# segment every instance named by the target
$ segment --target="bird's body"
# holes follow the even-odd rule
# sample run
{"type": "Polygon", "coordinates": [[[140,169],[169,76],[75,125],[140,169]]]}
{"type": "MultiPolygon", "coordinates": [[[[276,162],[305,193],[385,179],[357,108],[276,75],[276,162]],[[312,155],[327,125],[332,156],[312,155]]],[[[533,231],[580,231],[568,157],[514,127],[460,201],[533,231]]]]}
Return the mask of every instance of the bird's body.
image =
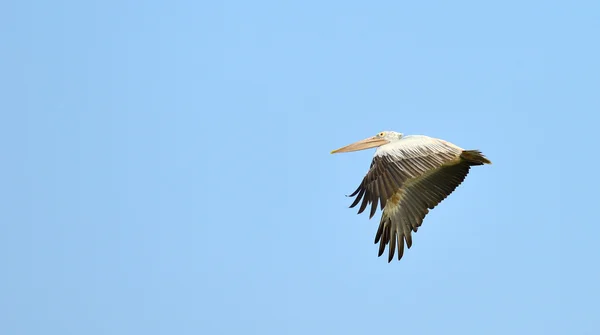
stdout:
{"type": "Polygon", "coordinates": [[[417,231],[427,213],[455,190],[464,180],[472,166],[492,163],[477,150],[465,150],[447,141],[422,135],[404,136],[400,133],[389,131],[333,151],[332,153],[354,151],[377,147],[369,170],[359,186],[350,196],[356,197],[350,208],[360,205],[358,213],[362,213],[370,204],[370,218],[375,214],[378,204],[383,211],[374,242],[379,244],[379,257],[383,254],[385,247],[389,245],[389,254],[388,261],[392,261],[397,247],[399,261],[403,257],[404,243],[409,249],[412,244],[411,232],[417,231]]]}

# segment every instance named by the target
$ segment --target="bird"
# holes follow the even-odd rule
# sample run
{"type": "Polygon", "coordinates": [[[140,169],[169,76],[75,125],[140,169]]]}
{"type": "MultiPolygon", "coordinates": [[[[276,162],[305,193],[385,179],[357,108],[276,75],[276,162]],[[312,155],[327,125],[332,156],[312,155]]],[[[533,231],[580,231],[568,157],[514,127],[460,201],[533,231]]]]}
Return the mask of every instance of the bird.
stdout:
{"type": "Polygon", "coordinates": [[[370,167],[357,189],[347,197],[356,197],[349,208],[353,208],[360,203],[358,214],[363,212],[371,204],[369,220],[374,216],[379,205],[382,212],[374,243],[379,243],[378,257],[382,257],[388,245],[388,264],[393,260],[396,249],[398,262],[403,258],[405,244],[408,250],[412,245],[412,232],[417,232],[427,214],[452,193],[464,181],[472,166],[479,166],[493,163],[478,150],[467,150],[447,141],[423,135],[406,135],[393,131],[382,131],[376,135],[332,151],[331,154],[357,151],[372,148],[376,148],[370,167]]]}

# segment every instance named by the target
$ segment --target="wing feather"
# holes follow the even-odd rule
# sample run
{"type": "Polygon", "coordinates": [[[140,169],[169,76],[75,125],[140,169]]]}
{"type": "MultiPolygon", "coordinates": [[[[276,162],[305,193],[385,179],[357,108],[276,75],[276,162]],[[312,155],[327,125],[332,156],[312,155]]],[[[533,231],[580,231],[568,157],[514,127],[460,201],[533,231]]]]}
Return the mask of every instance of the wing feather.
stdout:
{"type": "MultiPolygon", "coordinates": [[[[356,206],[362,198],[364,194],[366,189],[364,188],[358,188],[357,190],[358,192],[359,190],[358,195],[350,206],[350,208],[352,208],[356,206]]],[[[354,195],[350,195],[352,196],[356,195],[355,193],[354,195]]]]}

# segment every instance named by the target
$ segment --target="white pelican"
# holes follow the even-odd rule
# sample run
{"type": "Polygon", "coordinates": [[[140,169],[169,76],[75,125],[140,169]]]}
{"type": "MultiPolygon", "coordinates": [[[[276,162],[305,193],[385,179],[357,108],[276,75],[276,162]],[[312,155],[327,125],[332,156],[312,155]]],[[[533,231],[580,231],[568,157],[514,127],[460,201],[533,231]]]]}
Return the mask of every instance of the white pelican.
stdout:
{"type": "Polygon", "coordinates": [[[412,244],[411,230],[416,233],[427,213],[454,191],[464,180],[472,166],[492,163],[478,150],[465,150],[453,144],[443,140],[420,135],[408,136],[392,131],[385,131],[374,136],[330,152],[338,153],[362,150],[377,147],[369,170],[359,186],[350,196],[356,197],[350,208],[354,207],[362,200],[358,215],[371,203],[370,218],[375,214],[378,203],[383,211],[374,243],[379,243],[379,257],[383,254],[385,248],[389,243],[389,253],[388,262],[392,261],[397,245],[399,261],[404,254],[404,242],[409,249],[412,244]]]}

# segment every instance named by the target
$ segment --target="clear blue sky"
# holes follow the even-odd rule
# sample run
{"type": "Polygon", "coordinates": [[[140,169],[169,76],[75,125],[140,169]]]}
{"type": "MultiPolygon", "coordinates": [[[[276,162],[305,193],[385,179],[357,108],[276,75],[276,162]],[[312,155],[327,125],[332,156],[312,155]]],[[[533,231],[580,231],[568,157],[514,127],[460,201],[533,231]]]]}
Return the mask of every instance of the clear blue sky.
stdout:
{"type": "Polygon", "coordinates": [[[599,251],[597,126],[600,122],[600,3],[596,1],[451,1],[362,1],[6,1],[0,3],[0,148],[2,154],[0,196],[0,334],[394,334],[598,334],[599,251]],[[482,150],[495,164],[473,169],[465,183],[427,217],[401,262],[387,263],[373,243],[379,216],[357,215],[346,195],[354,190],[368,169],[373,151],[330,156],[329,151],[386,129],[443,138],[465,148],[482,150]]]}

